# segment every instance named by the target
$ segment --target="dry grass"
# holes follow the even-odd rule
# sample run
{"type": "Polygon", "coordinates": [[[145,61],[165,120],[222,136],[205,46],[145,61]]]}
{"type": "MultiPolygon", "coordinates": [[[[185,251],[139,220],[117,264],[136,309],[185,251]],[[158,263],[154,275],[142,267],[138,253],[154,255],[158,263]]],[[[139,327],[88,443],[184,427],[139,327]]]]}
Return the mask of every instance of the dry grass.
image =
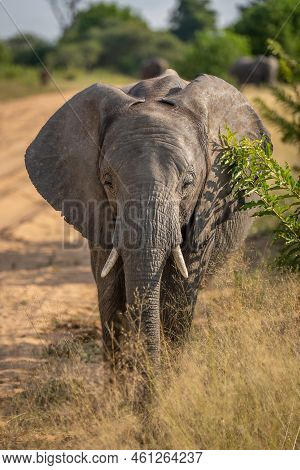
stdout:
{"type": "MultiPolygon", "coordinates": [[[[192,337],[184,349],[166,357],[162,374],[154,383],[156,394],[146,413],[136,411],[134,396],[139,389],[132,371],[126,381],[109,379],[110,374],[99,360],[99,333],[87,325],[77,325],[68,337],[45,349],[46,365],[35,372],[36,376],[20,395],[4,400],[1,406],[0,448],[8,449],[52,448],[141,449],[157,448],[172,449],[290,449],[299,447],[299,366],[297,352],[299,317],[299,278],[290,273],[270,272],[264,267],[252,269],[239,258],[222,272],[210,287],[203,292],[199,300],[192,337]]],[[[65,327],[56,324],[56,329],[65,327]]]]}

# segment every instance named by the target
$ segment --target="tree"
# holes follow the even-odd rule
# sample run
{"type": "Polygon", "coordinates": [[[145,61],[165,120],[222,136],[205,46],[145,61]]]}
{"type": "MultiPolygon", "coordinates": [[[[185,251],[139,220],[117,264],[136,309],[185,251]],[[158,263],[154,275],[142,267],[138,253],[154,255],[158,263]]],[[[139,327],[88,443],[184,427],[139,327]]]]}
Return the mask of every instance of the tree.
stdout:
{"type": "MultiPolygon", "coordinates": [[[[142,27],[147,35],[148,29],[146,24],[127,7],[122,8],[114,4],[108,4],[102,2],[91,6],[84,10],[78,11],[58,42],[54,52],[48,57],[53,67],[65,68],[72,67],[89,69],[99,66],[111,66],[112,64],[118,66],[118,61],[121,57],[118,47],[120,47],[125,57],[124,49],[121,37],[124,26],[130,23],[131,37],[134,33],[134,30],[142,27]],[[116,38],[114,37],[118,32],[121,42],[113,51],[112,45],[116,45],[116,38]]],[[[147,42],[148,38],[142,38],[147,42]]],[[[138,47],[142,46],[138,43],[138,47]]]]}
{"type": "Polygon", "coordinates": [[[236,33],[247,36],[249,40],[253,54],[264,54],[266,50],[266,43],[268,38],[276,38],[286,51],[288,53],[299,59],[300,55],[300,9],[298,4],[298,0],[257,0],[251,2],[247,7],[240,7],[240,17],[237,22],[233,25],[233,29],[236,33]]]}
{"type": "Polygon", "coordinates": [[[110,4],[101,2],[77,13],[72,24],[67,28],[58,43],[55,51],[49,59],[53,67],[76,67],[89,69],[95,67],[105,67],[114,68],[128,74],[137,74],[144,60],[154,56],[162,57],[172,64],[185,47],[180,40],[169,32],[153,32],[144,20],[137,15],[128,7],[120,7],[115,4],[110,4]]]}
{"type": "Polygon", "coordinates": [[[165,59],[171,63],[177,58],[180,51],[183,46],[180,40],[171,34],[166,32],[154,32],[142,25],[135,22],[127,21],[128,22],[106,29],[103,33],[102,39],[103,49],[103,54],[101,60],[101,65],[118,68],[121,72],[129,74],[135,74],[139,73],[141,65],[145,59],[153,57],[160,57],[165,59]]]}
{"type": "Polygon", "coordinates": [[[281,46],[276,41],[268,40],[269,46],[273,54],[278,56],[280,61],[281,70],[286,82],[290,85],[289,88],[278,86],[271,87],[271,92],[277,101],[285,110],[284,115],[269,107],[263,100],[257,98],[256,101],[260,108],[262,114],[264,118],[275,125],[281,133],[283,142],[286,142],[297,145],[300,153],[300,91],[298,82],[300,73],[300,64],[294,59],[287,55],[281,46]]]}
{"type": "Polygon", "coordinates": [[[187,41],[194,39],[195,32],[207,29],[215,29],[216,23],[216,12],[212,9],[211,9],[209,0],[178,0],[178,3],[171,17],[171,31],[182,40],[187,41]]]}
{"type": "Polygon", "coordinates": [[[17,64],[31,66],[35,66],[40,64],[40,60],[45,61],[46,56],[53,48],[52,44],[41,38],[35,35],[31,34],[27,34],[26,39],[21,34],[10,38],[6,42],[7,47],[11,55],[13,62],[17,64]]]}
{"type": "Polygon", "coordinates": [[[179,61],[177,67],[179,72],[187,79],[192,79],[201,73],[206,73],[220,77],[229,81],[232,79],[228,72],[230,67],[236,59],[243,55],[247,55],[250,51],[247,39],[232,32],[224,30],[225,31],[210,31],[200,32],[196,34],[195,38],[183,60],[179,61]]]}
{"type": "Polygon", "coordinates": [[[119,7],[119,5],[102,2],[91,6],[87,10],[82,10],[77,13],[69,27],[65,32],[62,39],[71,40],[75,39],[79,40],[85,36],[92,28],[102,30],[115,25],[119,25],[130,21],[143,26],[147,27],[145,21],[132,11],[130,7],[119,7]]]}
{"type": "Polygon", "coordinates": [[[51,68],[74,68],[90,70],[98,65],[101,57],[102,49],[102,44],[96,41],[88,39],[79,43],[71,42],[61,44],[56,50],[47,57],[47,61],[51,68]]]}

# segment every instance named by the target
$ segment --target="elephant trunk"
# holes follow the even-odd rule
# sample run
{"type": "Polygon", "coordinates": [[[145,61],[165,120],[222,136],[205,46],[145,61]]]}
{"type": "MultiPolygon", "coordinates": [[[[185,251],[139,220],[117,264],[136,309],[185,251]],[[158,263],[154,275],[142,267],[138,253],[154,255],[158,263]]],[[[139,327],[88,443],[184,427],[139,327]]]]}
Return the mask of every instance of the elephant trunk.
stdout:
{"type": "Polygon", "coordinates": [[[166,249],[150,248],[130,252],[126,251],[122,251],[126,289],[126,301],[129,306],[134,306],[134,311],[137,316],[137,325],[141,325],[141,330],[150,359],[155,363],[159,361],[160,339],[160,286],[162,273],[167,254],[166,249]]]}
{"type": "MultiPolygon", "coordinates": [[[[154,363],[159,361],[160,339],[160,286],[162,273],[167,259],[170,255],[172,250],[174,251],[174,259],[183,275],[188,275],[179,246],[182,240],[179,219],[179,205],[171,199],[165,188],[157,187],[139,188],[138,193],[130,194],[130,199],[125,202],[122,207],[118,209],[118,215],[114,239],[114,248],[107,264],[112,265],[118,254],[123,258],[126,292],[126,301],[129,306],[136,305],[135,310],[139,310],[141,329],[144,337],[147,350],[154,363]]],[[[105,265],[104,270],[106,275],[107,270],[105,265]]]]}

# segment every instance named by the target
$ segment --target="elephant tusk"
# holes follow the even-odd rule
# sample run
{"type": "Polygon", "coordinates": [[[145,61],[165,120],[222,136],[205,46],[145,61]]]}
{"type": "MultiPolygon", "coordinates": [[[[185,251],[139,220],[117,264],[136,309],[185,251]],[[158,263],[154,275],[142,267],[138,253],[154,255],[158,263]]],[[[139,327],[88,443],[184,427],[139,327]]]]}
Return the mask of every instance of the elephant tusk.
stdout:
{"type": "Polygon", "coordinates": [[[113,248],[109,255],[103,268],[101,274],[101,278],[102,278],[106,277],[111,270],[115,264],[118,258],[118,251],[114,248],[113,248]]]}
{"type": "Polygon", "coordinates": [[[176,264],[179,270],[184,278],[188,278],[188,273],[187,269],[182,252],[180,247],[178,244],[172,251],[174,258],[176,264]]]}

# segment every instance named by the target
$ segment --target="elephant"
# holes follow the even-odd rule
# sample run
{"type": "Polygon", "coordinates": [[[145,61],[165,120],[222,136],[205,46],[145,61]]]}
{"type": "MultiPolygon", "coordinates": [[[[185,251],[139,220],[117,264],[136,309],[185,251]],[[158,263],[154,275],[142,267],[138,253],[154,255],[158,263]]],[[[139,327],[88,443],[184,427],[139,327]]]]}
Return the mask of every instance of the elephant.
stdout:
{"type": "Polygon", "coordinates": [[[237,60],[233,65],[230,70],[231,75],[236,79],[239,85],[248,84],[246,83],[258,85],[265,83],[266,84],[273,85],[277,78],[279,67],[278,59],[273,56],[265,56],[262,55],[254,57],[242,57],[237,60]]]}
{"type": "Polygon", "coordinates": [[[95,84],[77,94],[68,101],[50,118],[26,151],[25,164],[31,180],[38,191],[55,210],[61,212],[65,220],[88,239],[92,270],[97,287],[104,348],[108,358],[120,347],[123,328],[120,317],[142,297],[137,324],[151,364],[159,364],[161,357],[161,341],[164,337],[172,345],[184,344],[189,335],[198,292],[206,281],[220,267],[231,252],[241,245],[247,235],[251,218],[248,212],[241,210],[246,197],[233,195],[230,171],[220,163],[220,133],[228,126],[241,138],[257,139],[270,136],[258,116],[246,99],[235,87],[214,76],[202,74],[190,82],[184,81],[175,71],[169,70],[166,74],[121,88],[100,84],[95,84]]]}
{"type": "Polygon", "coordinates": [[[156,77],[165,73],[169,66],[168,65],[167,61],[161,58],[152,58],[146,60],[142,63],[141,70],[141,74],[140,74],[142,79],[148,79],[156,77]]]}

